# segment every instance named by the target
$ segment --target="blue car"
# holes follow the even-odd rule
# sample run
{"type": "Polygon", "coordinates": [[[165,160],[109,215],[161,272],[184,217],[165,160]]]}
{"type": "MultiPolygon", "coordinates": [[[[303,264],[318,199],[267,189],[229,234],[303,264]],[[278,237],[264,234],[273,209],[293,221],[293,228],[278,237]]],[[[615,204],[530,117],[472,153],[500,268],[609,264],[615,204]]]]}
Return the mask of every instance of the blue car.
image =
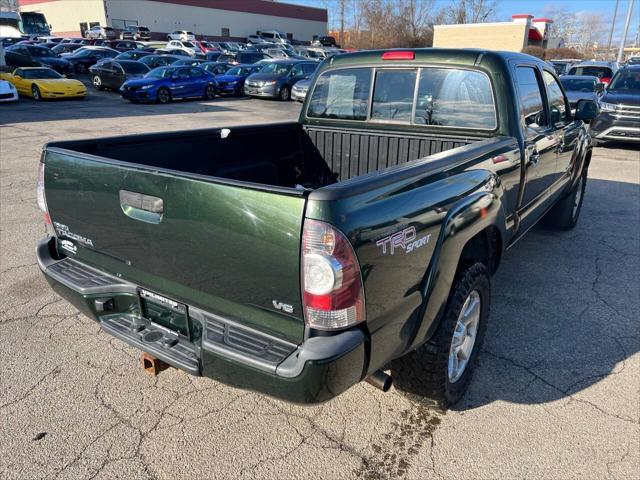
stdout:
{"type": "Polygon", "coordinates": [[[218,84],[218,92],[221,94],[230,94],[236,96],[242,96],[244,93],[244,83],[246,78],[251,74],[256,72],[261,69],[264,65],[243,65],[238,65],[232,68],[223,74],[215,76],[218,84]]]}
{"type": "Polygon", "coordinates": [[[215,77],[200,67],[178,66],[172,66],[159,67],[147,73],[143,78],[127,81],[121,86],[120,91],[122,97],[135,103],[144,101],[149,102],[168,103],[175,99],[192,98],[203,98],[209,101],[215,97],[217,90],[217,83],[215,77]]]}

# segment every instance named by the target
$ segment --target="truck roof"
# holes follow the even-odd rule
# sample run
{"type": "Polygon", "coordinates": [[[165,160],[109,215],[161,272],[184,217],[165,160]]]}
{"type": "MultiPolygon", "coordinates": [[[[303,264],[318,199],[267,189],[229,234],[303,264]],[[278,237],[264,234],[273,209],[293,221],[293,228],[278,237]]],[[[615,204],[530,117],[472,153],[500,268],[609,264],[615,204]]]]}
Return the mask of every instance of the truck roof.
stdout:
{"type": "Polygon", "coordinates": [[[472,65],[477,64],[482,57],[507,60],[516,59],[524,59],[531,62],[548,65],[541,60],[535,57],[525,54],[513,52],[478,49],[421,48],[413,49],[370,50],[338,55],[334,56],[328,63],[332,67],[347,65],[368,64],[368,65],[375,64],[406,63],[410,62],[423,63],[446,63],[468,65],[472,65]],[[382,55],[387,52],[413,52],[416,57],[412,60],[383,60],[382,55]]]}

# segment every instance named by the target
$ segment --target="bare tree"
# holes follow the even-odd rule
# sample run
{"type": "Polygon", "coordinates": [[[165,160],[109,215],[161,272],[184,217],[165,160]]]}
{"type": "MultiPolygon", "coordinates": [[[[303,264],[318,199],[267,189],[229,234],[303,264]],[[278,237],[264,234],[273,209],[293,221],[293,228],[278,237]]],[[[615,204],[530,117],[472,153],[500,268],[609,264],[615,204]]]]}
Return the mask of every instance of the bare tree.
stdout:
{"type": "Polygon", "coordinates": [[[497,7],[497,0],[453,0],[450,6],[444,8],[443,14],[444,18],[447,23],[457,24],[474,23],[481,23],[490,20],[495,16],[497,7]]]}

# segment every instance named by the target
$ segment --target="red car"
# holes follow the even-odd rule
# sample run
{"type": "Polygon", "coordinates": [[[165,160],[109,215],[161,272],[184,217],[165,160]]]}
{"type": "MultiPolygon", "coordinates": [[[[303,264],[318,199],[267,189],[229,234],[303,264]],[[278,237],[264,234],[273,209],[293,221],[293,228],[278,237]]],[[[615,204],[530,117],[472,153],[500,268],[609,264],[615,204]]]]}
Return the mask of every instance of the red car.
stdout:
{"type": "Polygon", "coordinates": [[[218,49],[212,44],[206,41],[194,41],[190,42],[194,44],[200,49],[201,52],[206,54],[207,52],[212,51],[217,51],[218,49]]]}

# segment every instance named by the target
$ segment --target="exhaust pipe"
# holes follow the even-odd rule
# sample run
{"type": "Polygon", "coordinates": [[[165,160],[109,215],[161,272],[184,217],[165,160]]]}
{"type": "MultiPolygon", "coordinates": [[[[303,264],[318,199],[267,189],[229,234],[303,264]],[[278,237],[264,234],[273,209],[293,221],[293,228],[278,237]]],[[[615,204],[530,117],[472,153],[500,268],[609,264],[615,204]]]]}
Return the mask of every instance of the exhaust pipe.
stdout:
{"type": "Polygon", "coordinates": [[[386,373],[382,370],[377,370],[367,377],[365,379],[366,382],[383,391],[383,392],[387,392],[391,388],[393,381],[391,376],[386,373]]]}

